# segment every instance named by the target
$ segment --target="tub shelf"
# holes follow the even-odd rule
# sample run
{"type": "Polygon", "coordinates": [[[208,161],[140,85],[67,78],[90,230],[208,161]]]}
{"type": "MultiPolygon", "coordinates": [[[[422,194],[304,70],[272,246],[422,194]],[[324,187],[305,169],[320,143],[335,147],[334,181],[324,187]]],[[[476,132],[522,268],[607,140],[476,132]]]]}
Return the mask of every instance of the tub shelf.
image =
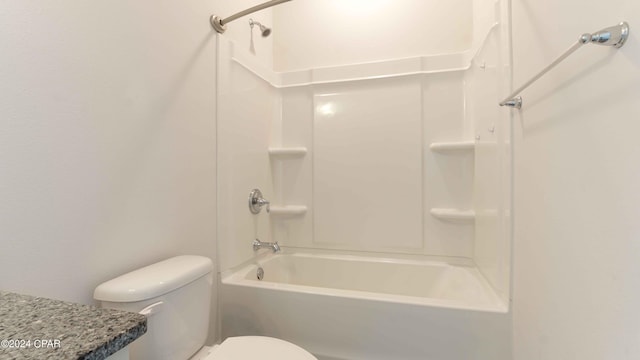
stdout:
{"type": "Polygon", "coordinates": [[[475,212],[472,210],[464,210],[449,208],[432,208],[430,212],[432,216],[442,220],[474,221],[475,219],[475,212]]]}
{"type": "Polygon", "coordinates": [[[273,158],[297,158],[304,157],[307,153],[307,147],[269,147],[268,150],[269,155],[273,158]]]}
{"type": "Polygon", "coordinates": [[[270,206],[270,215],[280,217],[288,217],[301,216],[307,213],[307,207],[302,205],[289,205],[285,206],[270,206]]]}
{"type": "Polygon", "coordinates": [[[432,151],[442,153],[472,152],[475,148],[475,141],[458,141],[456,142],[437,142],[431,143],[430,148],[432,151]]]}

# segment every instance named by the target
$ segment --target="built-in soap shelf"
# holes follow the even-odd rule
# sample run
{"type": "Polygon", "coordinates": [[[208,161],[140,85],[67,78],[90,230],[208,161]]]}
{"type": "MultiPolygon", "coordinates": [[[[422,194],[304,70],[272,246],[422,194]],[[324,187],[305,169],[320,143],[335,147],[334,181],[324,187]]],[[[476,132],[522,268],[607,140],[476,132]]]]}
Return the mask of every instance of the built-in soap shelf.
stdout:
{"type": "Polygon", "coordinates": [[[307,211],[307,207],[303,205],[289,205],[285,206],[270,206],[270,216],[289,217],[300,216],[304,215],[307,211]]]}
{"type": "MultiPolygon", "coordinates": [[[[301,158],[307,155],[307,147],[269,147],[268,152],[271,158],[278,159],[282,159],[301,158]]],[[[286,205],[282,206],[274,205],[270,207],[270,215],[274,217],[292,217],[303,216],[307,211],[307,207],[303,205],[286,205]]]]}
{"type": "Polygon", "coordinates": [[[433,216],[439,219],[446,220],[469,221],[473,221],[475,218],[475,212],[472,210],[465,210],[449,208],[432,208],[430,212],[432,216],[433,216]]]}
{"type": "Polygon", "coordinates": [[[475,147],[475,141],[453,141],[451,142],[435,142],[430,144],[430,149],[435,152],[444,153],[466,152],[470,152],[474,151],[475,147]]]}
{"type": "MultiPolygon", "coordinates": [[[[432,142],[429,147],[431,151],[446,154],[472,154],[475,150],[475,141],[451,141],[447,142],[432,142]]],[[[470,222],[475,220],[476,215],[473,210],[467,210],[452,208],[432,208],[430,212],[432,216],[440,220],[451,221],[470,222]]]]}
{"type": "Polygon", "coordinates": [[[271,157],[280,158],[295,158],[304,157],[307,153],[307,147],[269,147],[268,152],[271,157]]]}

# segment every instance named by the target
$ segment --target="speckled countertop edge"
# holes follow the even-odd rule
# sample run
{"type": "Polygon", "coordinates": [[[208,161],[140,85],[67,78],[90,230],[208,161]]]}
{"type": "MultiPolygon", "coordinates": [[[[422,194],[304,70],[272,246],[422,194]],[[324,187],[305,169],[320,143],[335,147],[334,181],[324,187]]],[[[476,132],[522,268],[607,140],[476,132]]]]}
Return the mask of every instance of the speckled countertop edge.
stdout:
{"type": "Polygon", "coordinates": [[[118,310],[97,308],[97,307],[0,291],[0,343],[0,360],[69,360],[73,359],[92,360],[102,360],[122,349],[147,332],[147,319],[143,315],[118,310]]]}

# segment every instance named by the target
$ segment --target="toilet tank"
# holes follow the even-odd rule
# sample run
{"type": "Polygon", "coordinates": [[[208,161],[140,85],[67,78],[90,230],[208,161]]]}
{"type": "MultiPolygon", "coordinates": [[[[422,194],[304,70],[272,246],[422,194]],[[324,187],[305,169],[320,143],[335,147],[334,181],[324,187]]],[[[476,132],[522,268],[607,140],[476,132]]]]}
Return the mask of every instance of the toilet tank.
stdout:
{"type": "Polygon", "coordinates": [[[128,273],[99,285],[94,292],[94,298],[99,301],[102,307],[142,313],[147,315],[147,333],[130,345],[131,360],[186,360],[203,346],[208,334],[213,278],[213,265],[211,259],[200,256],[177,256],[128,273]]]}

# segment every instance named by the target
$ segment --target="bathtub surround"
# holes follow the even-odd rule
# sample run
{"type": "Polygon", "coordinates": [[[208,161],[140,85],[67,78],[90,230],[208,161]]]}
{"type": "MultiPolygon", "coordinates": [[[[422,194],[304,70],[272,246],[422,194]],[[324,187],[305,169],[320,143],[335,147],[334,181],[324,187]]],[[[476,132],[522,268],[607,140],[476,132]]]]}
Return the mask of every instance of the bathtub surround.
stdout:
{"type": "Polygon", "coordinates": [[[219,141],[219,232],[222,272],[253,258],[253,252],[248,244],[256,238],[290,247],[436,256],[474,258],[506,304],[509,291],[509,264],[510,154],[507,147],[509,114],[486,106],[485,100],[506,91],[508,53],[508,3],[478,0],[467,4],[474,17],[474,23],[465,22],[473,36],[464,52],[452,54],[425,54],[421,57],[352,64],[299,71],[278,72],[244,50],[244,44],[221,37],[218,51],[219,141]],[[275,208],[305,209],[285,216],[274,214],[251,215],[239,199],[258,186],[275,208]],[[304,149],[297,156],[279,156],[274,150],[304,149]],[[432,144],[453,143],[446,150],[431,150],[432,144]],[[480,218],[478,229],[473,225],[476,217],[480,218]],[[473,144],[458,149],[455,144],[473,144]]]}
{"type": "Polygon", "coordinates": [[[473,189],[474,229],[473,258],[476,265],[506,304],[510,301],[512,222],[512,160],[511,137],[513,116],[511,112],[494,105],[492,101],[510,91],[510,66],[500,66],[511,62],[510,27],[509,16],[510,12],[509,1],[498,1],[493,6],[483,1],[474,1],[474,34],[482,33],[489,29],[489,34],[484,38],[474,37],[474,49],[478,49],[468,71],[464,74],[465,115],[473,125],[473,134],[468,137],[474,138],[473,189]],[[496,13],[501,14],[498,19],[496,23],[496,13]]]}
{"type": "MultiPolygon", "coordinates": [[[[465,105],[472,104],[464,85],[473,75],[465,74],[481,64],[475,58],[489,37],[497,44],[500,38],[494,39],[504,28],[497,28],[485,20],[479,28],[474,48],[460,55],[453,64],[443,60],[456,58],[456,54],[310,70],[306,75],[301,72],[276,73],[247,54],[242,45],[221,38],[219,53],[219,93],[221,106],[218,121],[221,153],[219,158],[221,209],[234,209],[221,214],[220,245],[227,256],[220,259],[223,271],[252,257],[251,251],[234,239],[259,237],[262,241],[275,237],[286,246],[447,256],[474,257],[473,211],[470,221],[442,221],[431,214],[432,210],[466,214],[473,208],[474,168],[474,148],[445,153],[430,150],[430,145],[443,141],[465,144],[473,141],[475,134],[472,114],[465,113],[465,105]],[[275,206],[305,208],[305,212],[296,217],[252,217],[241,202],[235,201],[258,184],[275,206]],[[286,149],[301,148],[305,151],[296,157],[280,157],[265,150],[272,148],[286,149]],[[247,100],[252,106],[240,105],[247,100]]],[[[505,218],[505,208],[492,203],[480,213],[505,218]]],[[[500,55],[483,61],[493,61],[492,68],[499,69],[485,76],[485,82],[503,75],[499,65],[500,55]]],[[[489,145],[505,139],[501,130],[479,138],[489,145]]],[[[500,240],[488,248],[506,247],[500,254],[508,254],[508,240],[500,240]]],[[[498,93],[501,86],[478,86],[486,93],[498,93]]],[[[486,157],[505,157],[498,164],[508,164],[508,153],[498,152],[486,157]]],[[[508,238],[508,233],[503,231],[486,234],[508,238]]],[[[505,181],[485,185],[504,189],[505,181]]],[[[490,261],[502,261],[507,257],[495,256],[490,261]]],[[[502,165],[496,179],[505,173],[502,165]]],[[[502,285],[506,300],[507,285],[502,285]]],[[[503,265],[501,274],[509,274],[503,265]]]]}
{"type": "MultiPolygon", "coordinates": [[[[246,51],[244,42],[220,37],[218,52],[218,176],[218,233],[222,284],[221,324],[223,337],[244,334],[275,336],[304,345],[321,358],[342,359],[373,358],[423,358],[454,359],[469,358],[498,360],[509,359],[510,229],[510,183],[509,112],[501,112],[494,102],[508,89],[509,67],[509,1],[475,0],[458,15],[473,14],[473,22],[465,21],[459,32],[473,34],[472,38],[449,46],[460,46],[458,52],[448,54],[426,53],[404,58],[369,58],[364,62],[278,71],[246,51]],[[228,276],[244,265],[257,261],[250,243],[255,239],[279,243],[285,254],[315,253],[366,256],[397,265],[374,275],[359,267],[345,269],[321,284],[295,286],[278,281],[270,287],[267,273],[264,281],[232,282],[228,276]],[[454,277],[438,277],[432,285],[429,274],[416,269],[409,278],[421,278],[419,296],[394,297],[387,294],[395,283],[404,283],[398,259],[441,261],[444,267],[465,261],[496,303],[490,306],[440,299],[428,290],[434,287],[474,288],[454,277]],[[260,188],[276,212],[252,215],[245,201],[251,188],[260,188]],[[372,326],[388,312],[398,313],[398,327],[389,333],[372,326]],[[349,277],[381,282],[379,287],[367,290],[340,282],[349,277]],[[467,347],[452,349],[447,340],[457,337],[467,347]],[[276,304],[287,304],[274,318],[276,304]],[[353,318],[343,315],[367,308],[353,318]],[[318,324],[309,330],[307,317],[318,324]],[[325,300],[331,302],[331,307],[320,307],[325,300]],[[420,332],[427,323],[437,324],[420,332]],[[303,315],[305,308],[314,315],[303,315]]],[[[362,3],[362,10],[372,10],[368,21],[384,21],[382,9],[399,10],[385,1],[362,3]]],[[[301,279],[310,270],[303,262],[285,264],[284,279],[301,279]]],[[[323,17],[305,22],[310,29],[323,29],[323,17]]],[[[314,44],[314,52],[330,51],[331,41],[314,44]]],[[[283,49],[274,48],[274,56],[287,56],[283,49]]],[[[278,17],[274,15],[274,29],[279,28],[278,17]]],[[[290,6],[311,6],[293,1],[290,6]]],[[[395,32],[399,38],[413,35],[395,32]]]]}
{"type": "MultiPolygon", "coordinates": [[[[313,124],[307,127],[312,133],[297,139],[303,145],[312,149],[312,156],[302,159],[303,163],[312,163],[312,185],[304,184],[312,191],[305,194],[304,204],[312,204],[313,212],[310,218],[313,228],[300,233],[289,233],[285,240],[289,246],[335,248],[377,251],[409,251],[422,248],[422,147],[421,84],[419,79],[400,81],[394,80],[332,86],[328,85],[313,90],[313,118],[296,117],[298,123],[305,120],[313,124]],[[395,224],[392,226],[378,226],[385,223],[395,224]],[[390,189],[394,189],[392,196],[388,196],[390,189]]],[[[284,107],[283,127],[291,128],[288,107],[284,107]]],[[[285,200],[290,189],[281,186],[285,200]]],[[[291,182],[288,171],[281,180],[291,182]]],[[[287,137],[286,142],[296,141],[287,137]]],[[[284,238],[282,231],[276,234],[284,238]]],[[[283,203],[292,203],[287,199],[283,203]]]]}
{"type": "Polygon", "coordinates": [[[21,343],[26,348],[9,347],[4,344],[0,350],[0,359],[19,359],[103,360],[116,353],[146,333],[147,327],[147,318],[140,314],[108,309],[100,309],[96,307],[0,291],[0,340],[24,340],[30,343],[21,343]]]}
{"type": "Polygon", "coordinates": [[[217,122],[218,144],[217,168],[218,172],[218,237],[226,240],[218,242],[218,248],[221,255],[219,266],[221,271],[239,264],[253,257],[252,242],[256,239],[267,242],[272,242],[270,215],[263,211],[257,215],[252,214],[247,206],[249,194],[252,189],[259,188],[264,196],[274,205],[281,204],[274,193],[268,151],[273,124],[279,117],[279,102],[277,90],[239,66],[229,62],[234,50],[244,52],[241,45],[238,49],[233,49],[231,43],[224,37],[219,37],[218,57],[228,60],[218,65],[218,118],[217,122]]]}
{"type": "Polygon", "coordinates": [[[221,38],[219,46],[219,181],[220,247],[222,272],[253,257],[251,248],[238,239],[277,240],[282,246],[444,256],[473,257],[473,222],[449,222],[436,219],[427,211],[432,208],[470,209],[472,205],[473,173],[473,152],[451,155],[433,154],[428,145],[442,139],[459,139],[472,133],[470,124],[465,124],[463,70],[402,76],[392,73],[388,79],[368,79],[350,82],[352,69],[337,69],[335,83],[312,85],[300,84],[282,89],[265,80],[274,78],[273,71],[256,62],[250,62],[242,47],[221,38]],[[295,217],[279,217],[268,214],[252,215],[244,202],[236,200],[248,196],[248,191],[257,186],[277,206],[306,206],[306,212],[295,217]],[[305,148],[304,154],[294,157],[274,157],[267,149],[274,148],[305,148]]]}

